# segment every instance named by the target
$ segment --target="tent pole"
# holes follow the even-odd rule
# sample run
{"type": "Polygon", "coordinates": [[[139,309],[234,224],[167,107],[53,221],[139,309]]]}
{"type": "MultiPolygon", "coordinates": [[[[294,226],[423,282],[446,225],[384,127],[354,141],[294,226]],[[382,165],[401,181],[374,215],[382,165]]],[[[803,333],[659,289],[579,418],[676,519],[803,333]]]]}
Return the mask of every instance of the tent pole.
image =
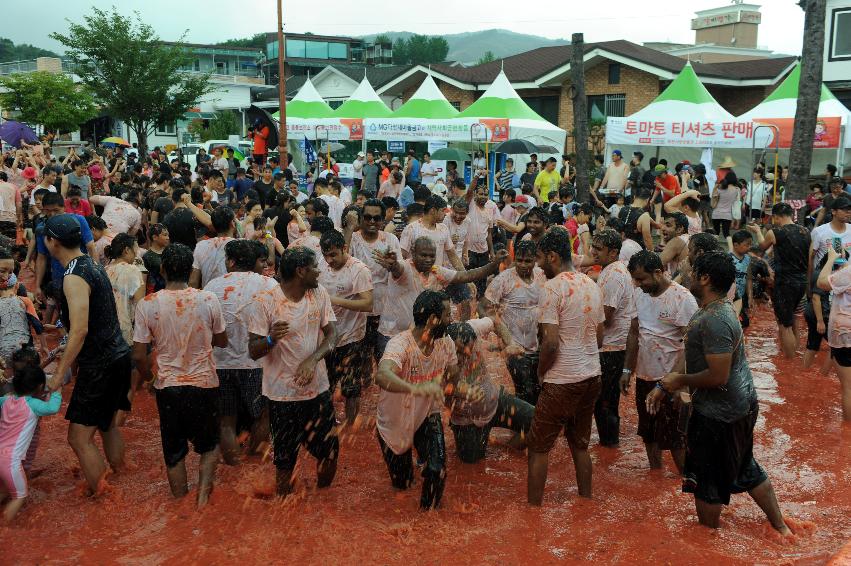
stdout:
{"type": "Polygon", "coordinates": [[[837,175],[841,177],[843,176],[844,168],[845,139],[847,134],[846,129],[846,125],[840,125],[839,146],[838,144],[837,153],[836,163],[837,171],[837,175]]]}

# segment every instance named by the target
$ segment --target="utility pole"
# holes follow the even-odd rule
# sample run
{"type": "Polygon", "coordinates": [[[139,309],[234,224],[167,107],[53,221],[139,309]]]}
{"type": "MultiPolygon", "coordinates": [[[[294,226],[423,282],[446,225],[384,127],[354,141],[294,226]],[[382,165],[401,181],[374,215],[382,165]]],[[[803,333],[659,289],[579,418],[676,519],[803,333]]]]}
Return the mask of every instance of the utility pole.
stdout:
{"type": "Polygon", "coordinates": [[[288,167],[287,142],[286,109],[285,62],[285,54],[286,50],[284,41],[283,26],[283,13],[282,4],[283,0],[277,0],[277,8],[278,28],[277,32],[278,44],[279,103],[279,120],[278,147],[280,159],[280,166],[282,170],[288,167]]]}
{"type": "Polygon", "coordinates": [[[786,184],[784,199],[804,198],[808,191],[808,180],[812,163],[813,142],[821,95],[823,68],[823,56],[825,33],[826,0],[799,0],[798,4],[805,10],[804,37],[802,50],[800,78],[798,89],[798,97],[790,155],[789,173],[786,184]]]}
{"type": "Polygon", "coordinates": [[[570,95],[572,99],[574,130],[574,147],[576,155],[576,180],[575,185],[577,202],[587,202],[590,197],[590,184],[589,173],[590,163],[588,147],[588,121],[584,79],[584,37],[582,33],[573,33],[571,43],[572,47],[571,54],[571,80],[570,95]]]}

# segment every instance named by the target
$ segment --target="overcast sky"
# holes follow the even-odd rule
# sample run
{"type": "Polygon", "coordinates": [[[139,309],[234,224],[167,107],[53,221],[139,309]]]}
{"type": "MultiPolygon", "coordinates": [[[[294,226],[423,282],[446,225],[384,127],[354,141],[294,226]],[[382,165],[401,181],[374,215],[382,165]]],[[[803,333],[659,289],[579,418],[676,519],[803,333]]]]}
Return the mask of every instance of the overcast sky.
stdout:
{"type": "MultiPolygon", "coordinates": [[[[569,38],[573,32],[584,32],[586,42],[625,39],[638,43],[647,41],[694,42],[694,32],[689,28],[693,11],[729,5],[731,0],[644,0],[640,2],[589,2],[581,0],[545,0],[531,3],[503,0],[354,1],[348,0],[284,0],[284,31],[354,36],[390,31],[401,31],[437,35],[498,28],[552,38],[569,38]]],[[[108,9],[115,5],[128,14],[134,9],[166,40],[176,40],[187,29],[186,41],[197,43],[210,43],[275,30],[276,0],[212,0],[193,2],[177,0],[42,0],[35,2],[3,1],[2,13],[6,22],[22,22],[26,25],[3,25],[0,35],[18,43],[27,43],[61,52],[61,46],[48,37],[49,32],[67,30],[66,18],[78,23],[91,6],[108,9]]],[[[800,54],[804,15],[795,0],[766,0],[763,4],[758,44],[780,53],[800,54]]]]}

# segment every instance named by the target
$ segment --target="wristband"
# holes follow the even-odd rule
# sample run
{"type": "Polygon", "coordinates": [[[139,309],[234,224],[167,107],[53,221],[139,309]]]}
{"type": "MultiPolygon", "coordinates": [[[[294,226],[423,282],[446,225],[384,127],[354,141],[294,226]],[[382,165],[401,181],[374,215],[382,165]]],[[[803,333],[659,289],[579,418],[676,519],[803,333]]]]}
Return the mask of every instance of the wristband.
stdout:
{"type": "Polygon", "coordinates": [[[268,335],[266,339],[267,345],[271,347],[274,345],[274,342],[271,336],[272,335],[268,335]]]}

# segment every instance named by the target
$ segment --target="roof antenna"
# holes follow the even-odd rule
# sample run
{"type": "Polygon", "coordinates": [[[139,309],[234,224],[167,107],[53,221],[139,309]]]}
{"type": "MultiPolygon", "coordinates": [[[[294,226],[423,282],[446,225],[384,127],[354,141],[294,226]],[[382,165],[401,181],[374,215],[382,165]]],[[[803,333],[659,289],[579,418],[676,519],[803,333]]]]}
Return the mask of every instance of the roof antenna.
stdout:
{"type": "Polygon", "coordinates": [[[367,69],[365,65],[364,70],[364,80],[367,80],[367,69]]]}
{"type": "Polygon", "coordinates": [[[504,59],[502,59],[500,60],[501,64],[501,71],[504,72],[504,59]]]}

